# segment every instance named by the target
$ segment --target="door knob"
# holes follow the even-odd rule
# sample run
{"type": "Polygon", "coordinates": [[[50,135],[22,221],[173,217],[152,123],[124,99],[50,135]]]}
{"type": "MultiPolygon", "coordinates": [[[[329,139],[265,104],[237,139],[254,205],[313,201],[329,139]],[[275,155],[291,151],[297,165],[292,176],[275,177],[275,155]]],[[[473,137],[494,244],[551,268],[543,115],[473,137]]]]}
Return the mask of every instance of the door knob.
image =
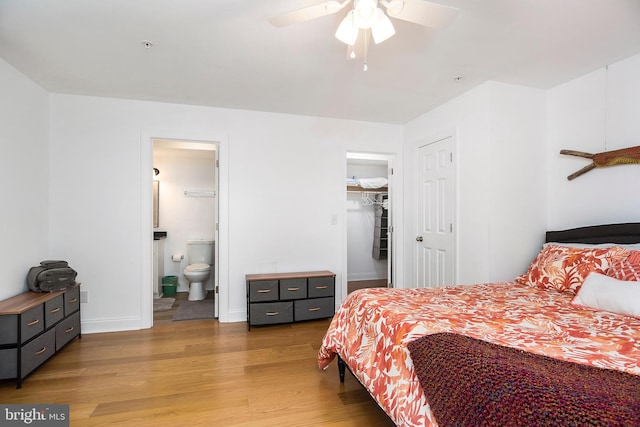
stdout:
{"type": "Polygon", "coordinates": [[[421,236],[417,236],[416,239],[417,242],[421,242],[423,241],[423,237],[421,236]]]}

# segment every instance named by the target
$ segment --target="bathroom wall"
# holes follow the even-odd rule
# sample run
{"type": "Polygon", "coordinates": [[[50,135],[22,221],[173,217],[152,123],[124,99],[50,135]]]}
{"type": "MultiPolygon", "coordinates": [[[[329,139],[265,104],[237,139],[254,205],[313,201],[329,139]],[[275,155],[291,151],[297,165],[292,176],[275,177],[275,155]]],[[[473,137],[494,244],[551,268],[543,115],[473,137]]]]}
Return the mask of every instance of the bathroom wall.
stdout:
{"type": "MultiPolygon", "coordinates": [[[[213,191],[215,187],[215,151],[211,150],[190,149],[183,144],[172,142],[154,142],[153,165],[161,171],[154,179],[160,182],[159,201],[159,227],[153,231],[167,231],[167,237],[164,243],[164,274],[178,276],[178,292],[188,292],[188,283],[182,273],[188,264],[187,240],[196,239],[215,240],[215,209],[216,197],[185,196],[185,190],[204,190],[213,191]],[[171,256],[175,254],[182,254],[185,258],[180,262],[173,262],[171,256]],[[173,144],[183,148],[170,148],[173,144]]],[[[214,289],[214,275],[212,274],[206,286],[210,290],[214,289]]]]}
{"type": "MultiPolygon", "coordinates": [[[[347,277],[348,281],[383,279],[387,277],[387,259],[378,260],[372,257],[372,252],[375,221],[375,205],[363,204],[361,193],[347,193],[347,254],[348,258],[347,267],[347,277]]],[[[387,161],[357,160],[347,160],[347,177],[366,178],[387,177],[387,161]]]]}

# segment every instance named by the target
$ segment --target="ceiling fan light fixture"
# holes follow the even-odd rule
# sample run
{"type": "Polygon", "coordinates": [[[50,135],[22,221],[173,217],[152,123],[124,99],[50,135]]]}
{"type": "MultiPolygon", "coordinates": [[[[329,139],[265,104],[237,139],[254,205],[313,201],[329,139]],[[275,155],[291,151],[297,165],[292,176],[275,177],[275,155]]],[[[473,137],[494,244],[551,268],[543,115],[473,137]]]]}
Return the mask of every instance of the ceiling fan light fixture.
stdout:
{"type": "Polygon", "coordinates": [[[356,0],[354,3],[354,21],[357,26],[362,29],[367,29],[372,27],[377,23],[381,10],[377,6],[377,0],[356,0]]]}
{"type": "Polygon", "coordinates": [[[391,21],[384,13],[381,9],[377,9],[379,10],[378,16],[378,20],[372,28],[372,36],[375,43],[378,44],[388,39],[393,36],[396,32],[394,27],[391,21]]]}
{"type": "Polygon", "coordinates": [[[350,10],[340,24],[335,34],[336,38],[342,42],[348,45],[353,46],[356,41],[358,36],[359,30],[358,26],[354,23],[354,11],[350,10]]]}

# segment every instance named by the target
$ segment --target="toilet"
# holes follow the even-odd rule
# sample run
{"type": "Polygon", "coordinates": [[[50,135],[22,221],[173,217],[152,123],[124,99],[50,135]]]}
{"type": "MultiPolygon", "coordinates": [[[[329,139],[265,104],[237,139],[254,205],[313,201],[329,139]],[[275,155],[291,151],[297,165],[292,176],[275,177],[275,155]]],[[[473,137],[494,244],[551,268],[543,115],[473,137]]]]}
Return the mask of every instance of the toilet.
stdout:
{"type": "Polygon", "coordinates": [[[187,245],[188,259],[189,265],[184,269],[183,273],[189,284],[189,291],[188,300],[193,301],[203,300],[206,296],[207,292],[205,288],[205,285],[211,274],[211,266],[213,263],[213,252],[214,242],[207,240],[188,240],[187,245]]]}

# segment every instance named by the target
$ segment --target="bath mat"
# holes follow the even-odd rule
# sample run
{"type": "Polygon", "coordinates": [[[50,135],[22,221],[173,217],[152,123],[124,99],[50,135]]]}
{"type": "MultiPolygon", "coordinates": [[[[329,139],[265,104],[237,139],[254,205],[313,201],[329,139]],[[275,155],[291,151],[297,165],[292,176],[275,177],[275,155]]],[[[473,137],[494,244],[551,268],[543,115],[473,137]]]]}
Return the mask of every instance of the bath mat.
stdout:
{"type": "Polygon", "coordinates": [[[182,301],[172,319],[175,321],[201,319],[214,319],[214,303],[212,299],[206,299],[199,301],[182,301]]]}
{"type": "Polygon", "coordinates": [[[172,298],[157,298],[153,300],[153,312],[167,311],[171,309],[176,299],[172,298]]]}

